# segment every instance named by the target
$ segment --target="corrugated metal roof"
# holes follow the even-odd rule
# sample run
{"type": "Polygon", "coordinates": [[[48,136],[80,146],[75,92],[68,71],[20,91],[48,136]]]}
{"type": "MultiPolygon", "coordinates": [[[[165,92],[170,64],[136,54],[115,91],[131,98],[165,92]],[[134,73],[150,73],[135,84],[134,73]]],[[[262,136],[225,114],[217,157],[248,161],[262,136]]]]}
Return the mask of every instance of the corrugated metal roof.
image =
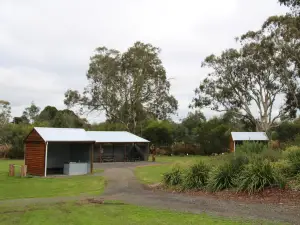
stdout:
{"type": "Polygon", "coordinates": [[[246,140],[253,141],[267,141],[269,140],[268,137],[265,132],[231,132],[232,137],[234,141],[248,141],[246,140]]]}
{"type": "Polygon", "coordinates": [[[125,131],[87,131],[88,135],[97,142],[100,143],[145,143],[149,142],[149,141],[133,134],[125,131]]]}
{"type": "Polygon", "coordinates": [[[89,136],[84,129],[72,128],[54,128],[38,127],[33,128],[35,129],[46,142],[94,142],[94,139],[89,136]]]}

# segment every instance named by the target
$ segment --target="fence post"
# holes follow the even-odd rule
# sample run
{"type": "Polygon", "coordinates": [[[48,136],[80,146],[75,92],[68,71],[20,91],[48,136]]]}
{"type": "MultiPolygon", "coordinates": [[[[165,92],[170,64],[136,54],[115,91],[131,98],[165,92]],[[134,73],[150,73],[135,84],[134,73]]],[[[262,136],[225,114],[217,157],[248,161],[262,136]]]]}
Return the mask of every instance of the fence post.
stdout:
{"type": "Polygon", "coordinates": [[[14,164],[9,164],[9,176],[14,176],[15,173],[14,168],[14,164]]]}
{"type": "Polygon", "coordinates": [[[27,174],[27,165],[22,165],[21,168],[21,177],[25,177],[27,174]]]}

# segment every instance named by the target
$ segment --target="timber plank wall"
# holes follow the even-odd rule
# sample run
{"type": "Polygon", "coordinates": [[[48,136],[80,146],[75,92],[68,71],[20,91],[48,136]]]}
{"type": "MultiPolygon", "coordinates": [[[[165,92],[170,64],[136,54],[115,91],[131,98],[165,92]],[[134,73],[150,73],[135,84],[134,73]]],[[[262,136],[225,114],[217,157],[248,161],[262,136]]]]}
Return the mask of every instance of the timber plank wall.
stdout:
{"type": "Polygon", "coordinates": [[[44,141],[38,133],[33,129],[31,133],[28,136],[25,141],[25,163],[27,167],[28,174],[40,176],[44,176],[45,166],[45,150],[46,146],[44,141]]]}

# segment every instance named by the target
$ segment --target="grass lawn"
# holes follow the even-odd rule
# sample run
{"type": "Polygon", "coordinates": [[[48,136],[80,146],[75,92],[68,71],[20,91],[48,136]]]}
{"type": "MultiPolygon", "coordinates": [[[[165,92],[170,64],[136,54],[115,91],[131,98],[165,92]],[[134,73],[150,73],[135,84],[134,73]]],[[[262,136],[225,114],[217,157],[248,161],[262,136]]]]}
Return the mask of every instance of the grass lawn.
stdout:
{"type": "Polygon", "coordinates": [[[53,178],[45,178],[39,177],[31,178],[9,177],[8,174],[8,168],[9,164],[17,164],[21,165],[25,162],[22,160],[0,160],[0,200],[7,199],[30,198],[43,197],[66,196],[74,196],[82,194],[91,195],[99,194],[104,190],[105,182],[104,178],[100,176],[88,176],[90,175],[80,176],[61,177],[53,178]]]}
{"type": "Polygon", "coordinates": [[[220,156],[215,157],[211,156],[186,156],[182,157],[178,156],[157,156],[156,158],[156,162],[167,163],[169,164],[161,165],[154,165],[138,167],[135,170],[135,174],[140,181],[145,184],[152,184],[161,182],[164,173],[170,171],[176,165],[177,165],[183,168],[188,167],[188,166],[201,160],[205,161],[209,163],[220,163],[220,156]]]}
{"type": "Polygon", "coordinates": [[[8,207],[0,207],[0,225],[15,224],[38,225],[42,224],[45,225],[62,224],[83,225],[87,224],[91,225],[95,224],[108,225],[120,224],[127,225],[152,225],[157,224],[161,225],[182,224],[197,225],[201,224],[209,225],[211,224],[216,225],[251,224],[267,224],[263,222],[235,220],[230,219],[210,216],[203,214],[198,215],[194,214],[174,212],[163,210],[157,210],[114,202],[102,204],[91,204],[87,203],[83,204],[75,203],[65,203],[41,206],[35,205],[24,208],[8,207]]]}

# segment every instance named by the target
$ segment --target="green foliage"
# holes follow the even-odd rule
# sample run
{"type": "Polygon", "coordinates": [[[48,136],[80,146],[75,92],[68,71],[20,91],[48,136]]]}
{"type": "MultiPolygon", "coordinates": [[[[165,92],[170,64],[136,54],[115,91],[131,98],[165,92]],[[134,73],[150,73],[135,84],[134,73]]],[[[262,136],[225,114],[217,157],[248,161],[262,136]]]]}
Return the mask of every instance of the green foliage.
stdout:
{"type": "Polygon", "coordinates": [[[180,168],[179,167],[175,167],[177,168],[174,168],[169,172],[164,173],[163,176],[163,183],[168,186],[174,186],[178,185],[182,183],[182,172],[180,168]]]}
{"type": "Polygon", "coordinates": [[[10,158],[23,158],[24,154],[24,146],[23,142],[26,137],[29,133],[31,131],[32,127],[31,125],[24,125],[8,124],[0,130],[0,135],[1,139],[0,141],[4,144],[11,146],[7,156],[10,158]]]}
{"type": "Polygon", "coordinates": [[[45,126],[63,128],[88,128],[88,123],[86,119],[81,118],[72,111],[67,109],[62,110],[58,110],[54,107],[50,106],[48,106],[43,109],[39,115],[35,116],[34,117],[34,125],[37,126],[45,126]]]}
{"type": "Polygon", "coordinates": [[[210,174],[207,187],[208,189],[209,190],[214,192],[217,191],[234,187],[234,175],[235,173],[231,164],[229,163],[225,163],[225,164],[217,166],[218,167],[214,168],[210,174]]]}
{"type": "Polygon", "coordinates": [[[26,118],[28,118],[26,119],[30,121],[30,123],[34,123],[36,120],[39,114],[40,110],[40,108],[33,103],[35,102],[32,102],[30,106],[24,109],[22,117],[26,118]]]}
{"type": "Polygon", "coordinates": [[[249,154],[258,154],[262,153],[262,152],[267,150],[268,146],[267,143],[259,142],[251,142],[245,141],[241,144],[236,144],[236,152],[249,154]]]}
{"type": "Polygon", "coordinates": [[[103,122],[103,123],[96,124],[92,124],[90,128],[90,130],[95,131],[126,131],[126,126],[122,124],[118,123],[103,122]]]}
{"type": "Polygon", "coordinates": [[[292,170],[291,163],[286,159],[282,159],[275,162],[272,162],[271,164],[274,170],[276,170],[278,174],[282,174],[284,177],[288,177],[292,176],[292,170]]]}
{"type": "Polygon", "coordinates": [[[150,120],[143,132],[143,136],[147,139],[151,141],[153,144],[157,145],[172,144],[173,142],[173,125],[168,121],[162,121],[152,120],[151,122],[150,120]]]}
{"type": "Polygon", "coordinates": [[[108,121],[121,123],[125,124],[129,131],[136,133],[137,125],[149,117],[162,120],[166,120],[171,115],[176,112],[178,103],[176,99],[170,93],[170,83],[167,78],[165,69],[159,56],[160,49],[150,44],[146,44],[141,42],[137,42],[126,51],[122,53],[116,50],[103,47],[97,48],[94,55],[90,58],[89,68],[87,74],[88,84],[82,94],[75,90],[68,90],[65,94],[65,104],[71,107],[77,105],[84,110],[90,110],[104,112],[108,121]]]}
{"type": "Polygon", "coordinates": [[[205,188],[207,184],[209,178],[210,166],[202,161],[199,161],[199,162],[189,167],[184,175],[183,187],[184,189],[193,190],[200,190],[205,188]]]}
{"type": "Polygon", "coordinates": [[[172,153],[175,155],[192,155],[199,154],[203,155],[203,152],[202,152],[200,147],[192,144],[185,144],[177,143],[172,146],[172,153]]]}
{"type": "Polygon", "coordinates": [[[276,132],[278,136],[278,140],[282,142],[293,141],[295,140],[297,134],[300,134],[300,123],[288,122],[283,122],[276,128],[276,132]]]}
{"type": "Polygon", "coordinates": [[[266,159],[272,162],[275,162],[282,158],[282,152],[280,150],[276,150],[269,148],[267,148],[263,150],[260,155],[261,158],[266,159]]]}
{"type": "Polygon", "coordinates": [[[244,155],[241,155],[234,157],[227,162],[218,166],[213,169],[209,176],[208,185],[207,184],[208,190],[209,190],[214,192],[235,187],[235,180],[239,175],[243,169],[245,165],[247,165],[249,161],[248,157],[244,155]]]}
{"type": "Polygon", "coordinates": [[[217,118],[215,117],[204,123],[200,123],[202,124],[194,130],[197,136],[197,143],[199,143],[201,147],[201,149],[206,155],[210,155],[213,153],[219,153],[226,152],[229,146],[230,126],[226,124],[225,125],[221,118],[217,118]]]}
{"type": "Polygon", "coordinates": [[[250,194],[264,190],[267,187],[279,186],[280,188],[284,188],[285,184],[285,180],[279,175],[276,172],[272,167],[269,161],[265,160],[254,160],[245,166],[245,167],[241,172],[239,176],[235,179],[235,183],[239,191],[246,191],[250,194]]]}
{"type": "Polygon", "coordinates": [[[300,147],[295,146],[291,146],[293,147],[290,147],[285,150],[285,154],[291,165],[291,172],[294,174],[300,173],[300,147]]]}

